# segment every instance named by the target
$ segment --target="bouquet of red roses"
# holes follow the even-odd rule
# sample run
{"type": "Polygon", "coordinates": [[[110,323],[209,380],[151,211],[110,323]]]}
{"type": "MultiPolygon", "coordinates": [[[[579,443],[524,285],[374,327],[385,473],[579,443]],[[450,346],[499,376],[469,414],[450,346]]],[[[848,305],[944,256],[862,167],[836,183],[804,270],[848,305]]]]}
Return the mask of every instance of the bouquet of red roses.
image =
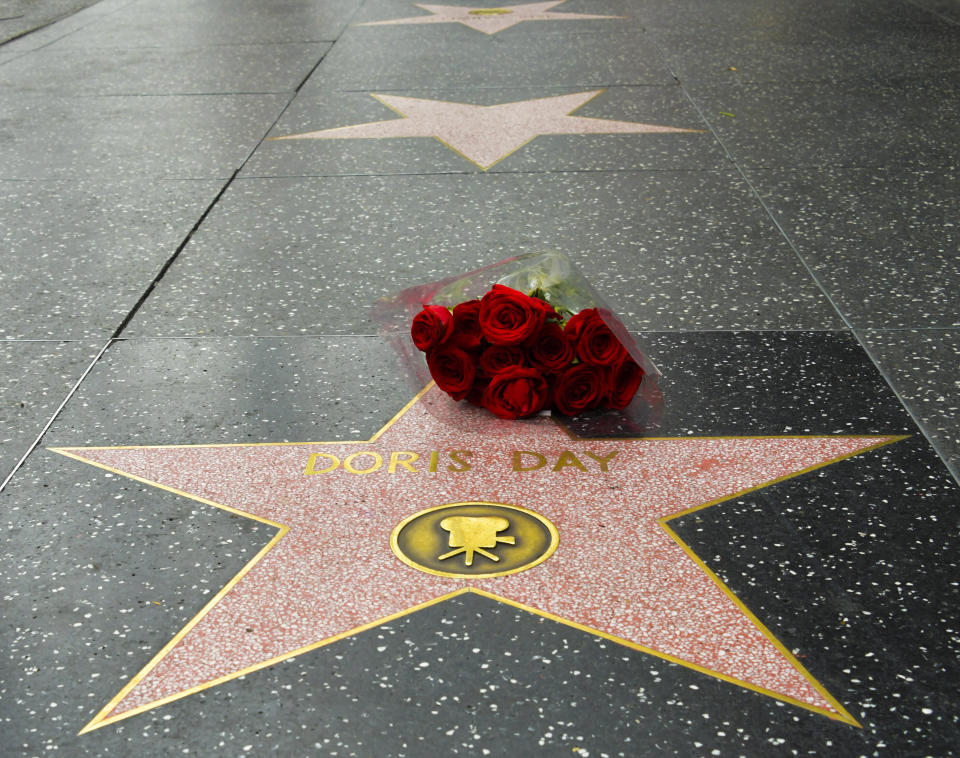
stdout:
{"type": "Polygon", "coordinates": [[[412,320],[411,335],[417,348],[425,353],[430,373],[437,385],[455,400],[466,399],[504,419],[527,417],[549,407],[571,417],[600,406],[621,410],[629,404],[639,388],[645,373],[606,323],[597,308],[587,308],[567,317],[544,299],[497,283],[481,298],[462,302],[453,307],[426,305],[412,320]]]}
{"type": "Polygon", "coordinates": [[[378,306],[376,316],[409,366],[417,362],[407,347],[410,343],[425,356],[430,376],[450,397],[484,407],[503,419],[523,418],[549,408],[569,417],[597,408],[623,410],[638,396],[645,401],[644,418],[660,398],[654,379],[658,370],[643,356],[623,326],[566,257],[558,253],[527,254],[460,276],[407,290],[378,306]]]}

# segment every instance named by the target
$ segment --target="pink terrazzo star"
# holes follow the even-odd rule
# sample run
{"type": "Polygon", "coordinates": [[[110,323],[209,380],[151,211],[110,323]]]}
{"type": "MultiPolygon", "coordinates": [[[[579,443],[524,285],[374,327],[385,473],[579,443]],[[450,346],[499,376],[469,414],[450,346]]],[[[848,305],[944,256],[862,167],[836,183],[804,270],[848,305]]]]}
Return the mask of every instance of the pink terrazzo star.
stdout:
{"type": "Polygon", "coordinates": [[[553,8],[561,4],[564,0],[554,0],[550,2],[532,3],[492,8],[434,5],[415,3],[416,7],[420,8],[432,14],[428,16],[420,16],[357,24],[358,26],[459,23],[481,32],[491,35],[525,21],[540,21],[608,19],[625,18],[620,16],[549,12],[553,8]]]}
{"type": "Polygon", "coordinates": [[[900,439],[860,436],[576,440],[546,417],[509,423],[451,400],[434,388],[427,390],[370,440],[361,442],[106,448],[57,448],[56,452],[278,527],[276,536],[84,729],[93,729],[307,651],[464,591],[478,592],[841,721],[857,723],[742,604],[668,526],[671,519],[900,439]],[[465,501],[488,501],[527,508],[550,520],[560,536],[557,551],[538,566],[506,576],[465,579],[426,573],[401,561],[390,549],[391,531],[406,518],[427,508],[465,501]],[[514,470],[515,455],[530,470],[514,470]]]}
{"type": "Polygon", "coordinates": [[[271,138],[272,140],[419,137],[432,137],[485,170],[508,156],[539,135],[674,133],[692,133],[702,131],[641,123],[569,115],[605,90],[593,91],[487,106],[387,95],[370,95],[404,117],[394,119],[271,138]]]}

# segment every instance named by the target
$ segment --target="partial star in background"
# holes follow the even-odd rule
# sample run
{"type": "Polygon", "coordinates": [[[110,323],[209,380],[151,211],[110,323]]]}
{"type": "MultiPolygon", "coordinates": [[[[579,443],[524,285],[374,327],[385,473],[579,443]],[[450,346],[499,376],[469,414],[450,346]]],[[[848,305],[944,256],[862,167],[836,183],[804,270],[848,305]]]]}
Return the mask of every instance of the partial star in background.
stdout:
{"type": "Polygon", "coordinates": [[[625,18],[618,16],[566,13],[561,12],[553,13],[548,10],[561,4],[564,0],[554,0],[550,2],[532,3],[492,8],[415,4],[419,8],[434,14],[429,16],[420,16],[356,24],[359,26],[454,23],[459,23],[486,34],[492,35],[525,21],[587,20],[625,18]]]}
{"type": "Polygon", "coordinates": [[[569,114],[604,92],[597,90],[486,106],[399,96],[370,94],[404,118],[367,123],[271,138],[275,140],[416,137],[433,137],[485,171],[540,135],[668,133],[696,133],[700,130],[624,121],[573,116],[569,114]]]}

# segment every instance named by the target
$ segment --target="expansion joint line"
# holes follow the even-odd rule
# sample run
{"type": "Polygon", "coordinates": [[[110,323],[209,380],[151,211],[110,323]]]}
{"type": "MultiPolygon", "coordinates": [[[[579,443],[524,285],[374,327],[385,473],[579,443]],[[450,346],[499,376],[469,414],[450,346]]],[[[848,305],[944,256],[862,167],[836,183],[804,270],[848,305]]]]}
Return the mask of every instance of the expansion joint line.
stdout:
{"type": "Polygon", "coordinates": [[[687,90],[679,76],[671,69],[672,74],[686,97],[720,145],[726,157],[731,163],[782,238],[787,244],[808,275],[843,323],[845,328],[854,338],[891,390],[903,408],[942,461],[953,479],[960,485],[960,472],[953,468],[946,453],[928,431],[920,418],[910,406],[896,387],[891,375],[882,367],[878,358],[874,353],[824,284],[783,227],[742,166],[731,153],[711,122],[697,103],[687,90]]]}
{"type": "Polygon", "coordinates": [[[115,341],[111,338],[103,346],[68,392],[66,396],[45,424],[36,438],[6,477],[0,484],[0,494],[5,488],[35,449],[39,446],[43,438],[51,426],[58,417],[68,402],[76,392],[80,385],[112,344],[115,341]]]}

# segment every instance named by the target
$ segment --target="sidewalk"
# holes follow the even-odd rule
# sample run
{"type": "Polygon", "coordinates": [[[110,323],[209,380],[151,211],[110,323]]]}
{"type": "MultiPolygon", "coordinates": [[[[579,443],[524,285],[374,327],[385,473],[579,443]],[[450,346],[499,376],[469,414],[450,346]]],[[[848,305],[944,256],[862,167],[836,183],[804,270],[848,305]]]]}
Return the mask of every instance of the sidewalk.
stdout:
{"type": "MultiPolygon", "coordinates": [[[[0,502],[5,514],[0,755],[545,755],[950,755],[957,747],[957,478],[960,468],[959,252],[960,6],[956,1],[570,0],[526,6],[416,6],[406,0],[104,0],[0,46],[0,303],[0,502]],[[108,461],[78,448],[372,441],[412,396],[368,314],[370,302],[399,289],[545,248],[567,251],[641,339],[662,371],[667,407],[658,438],[876,437],[889,445],[744,484],[669,523],[676,540],[790,665],[810,686],[806,695],[769,672],[724,668],[719,647],[710,666],[673,649],[723,635],[711,605],[673,631],[628,637],[628,626],[549,611],[553,598],[603,596],[612,616],[644,604],[586,570],[581,583],[549,584],[515,603],[504,577],[471,591],[375,625],[413,587],[373,585],[358,556],[380,536],[373,523],[399,495],[386,484],[361,505],[345,488],[324,495],[343,508],[335,580],[313,564],[247,602],[244,592],[280,554],[276,516],[255,517],[229,497],[296,500],[271,470],[165,450],[108,461]],[[300,581],[350,605],[371,602],[369,625],[275,649],[270,645],[318,615],[300,581]],[[235,600],[247,612],[241,625],[198,628],[235,600]]],[[[494,497],[467,477],[432,494],[420,478],[409,509],[494,497]]],[[[570,500],[590,497],[598,535],[620,510],[564,470],[570,500]]],[[[677,568],[678,608],[700,603],[677,568]]],[[[579,552],[561,527],[557,566],[579,552]]],[[[676,492],[689,473],[677,462],[662,491],[676,492]]],[[[612,480],[627,488],[645,476],[643,466],[612,480]]],[[[397,431],[395,451],[421,449],[397,431]]]]}

